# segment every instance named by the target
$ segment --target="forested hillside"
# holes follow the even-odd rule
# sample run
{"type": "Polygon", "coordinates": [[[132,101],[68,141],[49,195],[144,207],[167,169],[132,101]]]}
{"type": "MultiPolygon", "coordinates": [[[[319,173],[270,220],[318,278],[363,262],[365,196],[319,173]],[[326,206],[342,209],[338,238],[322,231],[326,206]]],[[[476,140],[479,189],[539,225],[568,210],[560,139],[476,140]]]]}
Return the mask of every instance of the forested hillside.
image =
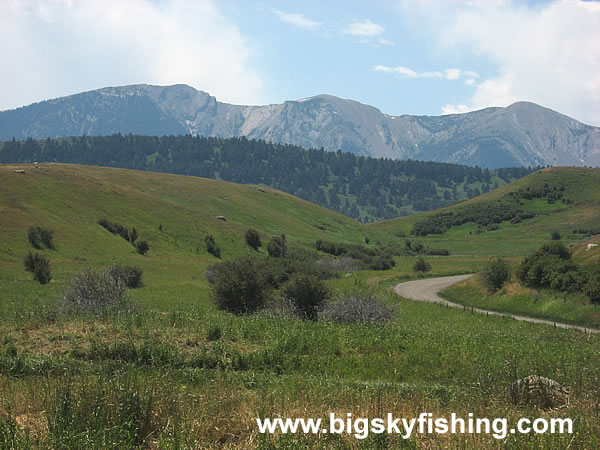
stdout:
{"type": "Polygon", "coordinates": [[[479,195],[531,173],[533,169],[515,168],[491,170],[452,164],[407,160],[403,161],[362,157],[349,153],[306,150],[296,146],[271,144],[264,141],[235,138],[230,139],[195,137],[190,135],[156,137],[118,134],[104,137],[87,136],[58,139],[11,141],[0,144],[0,163],[57,162],[128,168],[197,176],[241,183],[261,184],[276,188],[365,222],[411,214],[416,211],[426,211],[479,195]]]}

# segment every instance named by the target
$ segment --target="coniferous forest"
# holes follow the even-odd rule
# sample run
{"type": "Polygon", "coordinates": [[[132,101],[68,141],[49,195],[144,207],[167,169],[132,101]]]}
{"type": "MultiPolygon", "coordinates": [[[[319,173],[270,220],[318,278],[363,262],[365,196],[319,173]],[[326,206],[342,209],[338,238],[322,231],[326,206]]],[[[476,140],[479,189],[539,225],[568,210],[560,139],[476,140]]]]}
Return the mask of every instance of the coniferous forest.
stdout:
{"type": "Polygon", "coordinates": [[[365,222],[411,214],[416,211],[426,211],[482,194],[528,174],[537,169],[523,168],[510,168],[491,170],[446,163],[369,158],[341,152],[329,152],[322,149],[307,150],[297,146],[274,144],[259,140],[196,137],[189,135],[160,137],[118,134],[110,136],[88,136],[40,140],[10,141],[0,144],[0,163],[60,162],[126,168],[196,176],[248,184],[260,184],[281,190],[365,222]]]}

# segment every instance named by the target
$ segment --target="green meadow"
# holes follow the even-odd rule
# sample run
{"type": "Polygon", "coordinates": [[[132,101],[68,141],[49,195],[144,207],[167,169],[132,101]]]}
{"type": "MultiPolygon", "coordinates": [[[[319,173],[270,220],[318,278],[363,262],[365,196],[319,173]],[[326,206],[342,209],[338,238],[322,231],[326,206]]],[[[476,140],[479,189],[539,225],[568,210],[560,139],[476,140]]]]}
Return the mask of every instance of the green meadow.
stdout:
{"type": "MultiPolygon", "coordinates": [[[[524,200],[521,207],[538,214],[518,224],[502,223],[498,230],[477,233],[477,225],[465,224],[438,235],[410,236],[417,216],[367,225],[273,189],[197,178],[108,168],[43,163],[39,166],[0,166],[0,448],[524,448],[595,448],[600,446],[600,336],[536,325],[403,299],[392,293],[391,286],[414,278],[478,272],[491,256],[505,256],[512,264],[550,240],[550,232],[559,230],[565,243],[577,243],[574,258],[594,271],[599,259],[583,249],[587,238],[572,231],[598,224],[600,171],[580,169],[550,169],[461,204],[498,198],[529,183],[563,183],[570,204],[545,204],[540,199],[524,200]],[[357,293],[373,295],[394,310],[390,321],[372,325],[305,320],[263,312],[238,316],[216,308],[204,272],[219,260],[205,250],[204,237],[210,233],[221,249],[221,261],[245,257],[267,258],[265,247],[270,238],[285,233],[290,252],[322,258],[314,246],[316,239],[368,246],[405,246],[405,240],[450,252],[450,256],[424,256],[433,269],[426,275],[414,273],[415,255],[395,255],[395,267],[384,271],[343,271],[326,283],[337,298],[357,293]],[[256,417],[327,417],[331,413],[372,418],[388,414],[410,418],[426,411],[438,416],[506,417],[511,425],[522,417],[566,417],[574,419],[574,434],[511,434],[499,441],[488,435],[415,435],[405,441],[398,435],[374,434],[363,440],[344,434],[260,435],[256,426],[256,417]],[[129,290],[129,309],[107,312],[62,312],[61,299],[75,274],[87,267],[99,269],[115,264],[135,265],[143,270],[143,288],[129,290]],[[513,382],[530,375],[546,376],[569,388],[569,403],[548,409],[512,401],[506,390],[513,382]],[[53,229],[55,249],[38,250],[51,261],[52,282],[40,286],[23,267],[23,257],[33,249],[26,236],[30,225],[53,229]],[[151,248],[145,256],[138,254],[130,243],[97,224],[101,218],[135,228],[151,248]],[[263,244],[257,253],[245,244],[244,234],[250,227],[259,231],[263,244]]],[[[566,299],[545,291],[533,305],[530,292],[512,282],[492,297],[485,294],[476,280],[450,288],[444,295],[467,304],[593,325],[600,321],[595,308],[577,295],[566,299]]]]}

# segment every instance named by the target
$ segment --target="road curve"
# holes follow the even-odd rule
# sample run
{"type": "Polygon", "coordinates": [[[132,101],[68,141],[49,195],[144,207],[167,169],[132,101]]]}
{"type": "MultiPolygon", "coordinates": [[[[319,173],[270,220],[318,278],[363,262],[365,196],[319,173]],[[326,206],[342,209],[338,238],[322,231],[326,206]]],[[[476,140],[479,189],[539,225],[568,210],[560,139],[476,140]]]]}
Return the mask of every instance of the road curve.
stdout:
{"type": "MultiPolygon", "coordinates": [[[[394,290],[399,295],[408,299],[440,304],[456,308],[467,309],[464,305],[457,304],[446,300],[440,297],[438,293],[452,285],[470,278],[474,274],[463,275],[416,280],[401,283],[395,286],[394,290]]],[[[572,329],[576,329],[584,332],[598,334],[600,330],[535,318],[531,317],[491,311],[479,308],[467,308],[475,312],[490,315],[508,317],[518,320],[532,323],[549,325],[559,328],[572,329]]]]}

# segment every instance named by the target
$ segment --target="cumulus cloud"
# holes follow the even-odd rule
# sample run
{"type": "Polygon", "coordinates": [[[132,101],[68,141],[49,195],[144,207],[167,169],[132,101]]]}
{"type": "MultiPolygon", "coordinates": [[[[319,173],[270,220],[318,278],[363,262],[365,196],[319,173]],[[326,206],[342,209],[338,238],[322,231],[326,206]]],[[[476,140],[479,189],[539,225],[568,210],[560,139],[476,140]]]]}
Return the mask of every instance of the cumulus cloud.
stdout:
{"type": "Polygon", "coordinates": [[[591,124],[600,126],[600,3],[577,0],[557,0],[543,4],[527,5],[523,3],[497,0],[492,2],[472,0],[466,3],[450,2],[443,0],[430,0],[418,4],[407,1],[401,2],[404,14],[413,14],[413,20],[418,20],[428,32],[437,37],[439,48],[445,52],[472,53],[494,66],[497,72],[477,83],[473,82],[474,90],[472,97],[464,100],[469,107],[477,109],[488,106],[505,106],[515,101],[524,100],[535,102],[591,124]]]}
{"type": "Polygon", "coordinates": [[[369,20],[365,20],[363,21],[356,21],[349,24],[343,29],[343,33],[359,37],[371,37],[381,35],[385,31],[384,27],[378,24],[374,23],[369,20]]]}
{"type": "Polygon", "coordinates": [[[465,71],[455,68],[450,68],[443,71],[435,71],[417,72],[409,68],[402,66],[391,67],[383,65],[378,65],[373,68],[373,70],[385,73],[394,74],[404,77],[411,78],[433,78],[451,80],[457,80],[464,76],[470,77],[470,79],[480,77],[475,71],[465,71]]]}
{"type": "Polygon", "coordinates": [[[289,13],[283,12],[279,10],[274,9],[273,12],[275,14],[279,17],[281,21],[302,29],[311,30],[317,29],[322,23],[313,20],[306,17],[302,14],[296,13],[289,13]]]}
{"type": "Polygon", "coordinates": [[[53,0],[4,0],[0,17],[0,60],[2,64],[0,78],[3,94],[0,98],[0,109],[6,109],[41,100],[105,86],[137,83],[164,84],[186,83],[215,95],[221,100],[245,103],[257,103],[261,101],[261,76],[248,66],[254,50],[234,25],[221,15],[214,1],[206,0],[191,2],[180,0],[167,0],[160,2],[149,0],[129,0],[125,2],[114,0],[53,0]]]}

